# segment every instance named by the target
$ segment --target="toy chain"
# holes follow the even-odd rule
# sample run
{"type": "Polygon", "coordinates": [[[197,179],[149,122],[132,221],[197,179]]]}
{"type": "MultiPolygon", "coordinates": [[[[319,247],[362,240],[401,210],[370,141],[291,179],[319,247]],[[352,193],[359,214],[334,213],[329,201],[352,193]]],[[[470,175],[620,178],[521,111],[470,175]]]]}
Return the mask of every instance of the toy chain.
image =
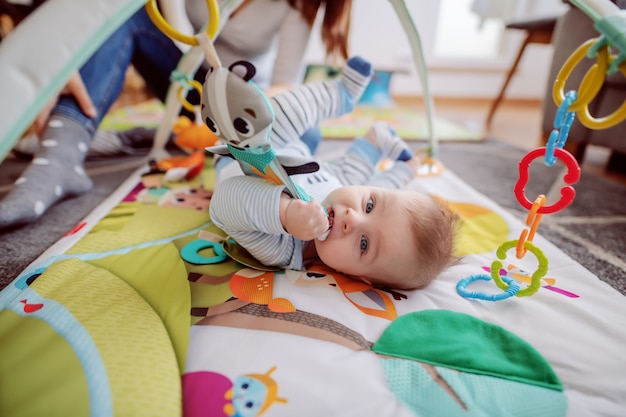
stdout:
{"type": "Polygon", "coordinates": [[[540,249],[531,243],[543,215],[559,212],[571,204],[575,196],[573,185],[580,179],[580,167],[575,158],[563,148],[567,140],[570,128],[576,115],[583,125],[591,129],[603,129],[614,126],[626,119],[626,101],[609,116],[595,118],[590,115],[588,106],[602,87],[606,74],[614,63],[620,63],[616,67],[626,76],[626,61],[623,53],[620,57],[610,56],[607,38],[602,37],[588,41],[579,47],[565,62],[557,76],[553,90],[553,100],[559,107],[555,117],[553,128],[545,147],[536,148],[524,156],[519,163],[519,178],[514,187],[514,193],[519,203],[529,211],[525,224],[528,228],[523,229],[518,239],[505,242],[496,250],[497,259],[491,265],[491,274],[474,275],[459,281],[456,287],[458,294],[466,298],[472,298],[490,301],[499,301],[515,296],[520,297],[534,295],[539,288],[541,279],[548,271],[548,260],[540,249]],[[556,203],[546,206],[546,195],[540,195],[532,202],[525,196],[525,188],[529,178],[529,167],[534,160],[541,157],[546,166],[553,166],[558,158],[566,166],[567,171],[563,178],[566,185],[561,188],[561,197],[556,203]],[[539,265],[532,275],[530,285],[523,289],[514,281],[509,278],[500,276],[499,272],[507,251],[516,247],[516,257],[521,260],[529,250],[537,259],[539,265]],[[588,70],[577,91],[564,92],[564,85],[573,69],[585,56],[596,58],[596,63],[588,70]],[[504,292],[493,294],[468,291],[467,286],[474,281],[491,279],[504,292]]]}

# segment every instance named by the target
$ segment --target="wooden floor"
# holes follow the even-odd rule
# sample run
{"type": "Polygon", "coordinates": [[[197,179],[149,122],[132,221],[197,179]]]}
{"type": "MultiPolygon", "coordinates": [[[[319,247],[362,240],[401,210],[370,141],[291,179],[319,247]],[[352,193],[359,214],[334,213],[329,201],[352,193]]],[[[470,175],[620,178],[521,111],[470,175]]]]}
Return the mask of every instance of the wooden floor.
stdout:
{"type": "MultiPolygon", "coordinates": [[[[498,108],[493,118],[490,131],[485,131],[485,122],[491,104],[490,100],[435,98],[435,113],[439,116],[452,120],[486,133],[486,137],[498,140],[528,151],[540,146],[542,116],[541,101],[517,100],[504,100],[498,108]]],[[[626,175],[610,172],[605,169],[609,156],[609,149],[595,146],[588,146],[581,168],[583,172],[591,172],[616,181],[626,184],[626,175]]],[[[419,105],[419,101],[410,100],[411,103],[419,105]]]]}

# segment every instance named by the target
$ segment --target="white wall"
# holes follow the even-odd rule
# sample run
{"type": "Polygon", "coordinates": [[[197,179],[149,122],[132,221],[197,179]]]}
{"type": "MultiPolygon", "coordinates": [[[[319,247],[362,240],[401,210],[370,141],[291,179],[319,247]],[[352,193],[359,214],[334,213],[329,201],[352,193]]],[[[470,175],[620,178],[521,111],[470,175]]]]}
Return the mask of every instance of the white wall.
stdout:
{"type": "MultiPolygon", "coordinates": [[[[504,80],[505,73],[512,63],[522,39],[522,34],[518,31],[509,31],[507,43],[511,46],[504,50],[500,59],[488,61],[446,60],[436,57],[433,50],[440,2],[431,0],[406,0],[406,5],[419,33],[428,69],[428,76],[431,93],[436,97],[462,97],[491,98],[496,96],[504,80]]],[[[350,43],[351,53],[360,55],[372,62],[377,69],[400,68],[407,72],[394,75],[391,88],[394,95],[421,95],[423,90],[418,77],[415,60],[408,39],[392,6],[387,0],[353,0],[353,16],[350,43]]],[[[542,99],[548,81],[547,77],[552,53],[552,45],[529,45],[514,77],[507,90],[507,98],[542,99]]],[[[562,0],[540,0],[533,9],[535,15],[544,15],[563,10],[562,0]]],[[[318,36],[313,36],[307,54],[308,62],[319,63],[324,61],[325,54],[318,36]]]]}

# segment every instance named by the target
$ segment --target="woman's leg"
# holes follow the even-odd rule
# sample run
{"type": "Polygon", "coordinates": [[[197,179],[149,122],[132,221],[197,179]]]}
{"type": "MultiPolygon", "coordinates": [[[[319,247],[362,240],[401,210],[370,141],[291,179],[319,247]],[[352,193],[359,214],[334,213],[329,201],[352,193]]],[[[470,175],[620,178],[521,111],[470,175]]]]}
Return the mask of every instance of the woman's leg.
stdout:
{"type": "Polygon", "coordinates": [[[16,182],[15,186],[0,204],[0,228],[21,225],[34,221],[52,205],[64,197],[81,194],[92,187],[91,181],[84,171],[83,166],[85,156],[92,138],[101,120],[119,95],[124,83],[126,71],[134,57],[144,53],[144,49],[150,49],[155,62],[152,71],[161,75],[154,78],[152,88],[160,87],[155,83],[163,83],[165,92],[169,83],[169,75],[181,55],[172,41],[153,25],[143,7],[109,38],[81,68],[80,73],[89,94],[99,113],[94,119],[84,115],[73,96],[62,96],[53,110],[42,137],[41,145],[30,165],[16,182]],[[157,59],[160,52],[163,59],[157,59]]]}
{"type": "MultiPolygon", "coordinates": [[[[151,90],[160,101],[165,101],[170,82],[170,76],[175,69],[182,56],[182,52],[176,46],[171,39],[161,32],[152,22],[150,18],[143,8],[134,17],[136,35],[135,40],[136,44],[132,58],[132,64],[151,90]]],[[[200,81],[201,85],[204,80],[203,78],[200,81]]]]}

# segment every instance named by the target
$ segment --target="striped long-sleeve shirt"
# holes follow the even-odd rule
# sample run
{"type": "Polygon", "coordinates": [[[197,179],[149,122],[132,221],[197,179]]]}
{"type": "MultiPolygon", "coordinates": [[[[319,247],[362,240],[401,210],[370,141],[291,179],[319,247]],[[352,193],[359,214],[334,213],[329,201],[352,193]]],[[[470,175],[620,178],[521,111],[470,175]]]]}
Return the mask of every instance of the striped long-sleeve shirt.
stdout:
{"type": "MultiPolygon", "coordinates": [[[[285,231],[280,221],[279,206],[281,193],[286,192],[286,188],[256,177],[240,175],[231,176],[225,179],[219,177],[221,172],[227,172],[223,167],[218,170],[217,185],[211,201],[210,210],[211,219],[215,224],[246,249],[258,260],[264,264],[300,270],[303,266],[302,252],[308,243],[295,238],[285,231]]],[[[356,139],[343,156],[336,160],[327,162],[317,161],[320,165],[320,170],[313,173],[292,176],[293,181],[305,190],[310,196],[321,202],[331,192],[339,187],[347,185],[372,185],[390,188],[400,188],[410,181],[415,175],[412,169],[403,162],[397,162],[388,170],[381,172],[376,171],[376,166],[381,157],[380,151],[366,140],[356,139]]],[[[290,154],[288,147],[277,149],[277,154],[290,154]]]]}

